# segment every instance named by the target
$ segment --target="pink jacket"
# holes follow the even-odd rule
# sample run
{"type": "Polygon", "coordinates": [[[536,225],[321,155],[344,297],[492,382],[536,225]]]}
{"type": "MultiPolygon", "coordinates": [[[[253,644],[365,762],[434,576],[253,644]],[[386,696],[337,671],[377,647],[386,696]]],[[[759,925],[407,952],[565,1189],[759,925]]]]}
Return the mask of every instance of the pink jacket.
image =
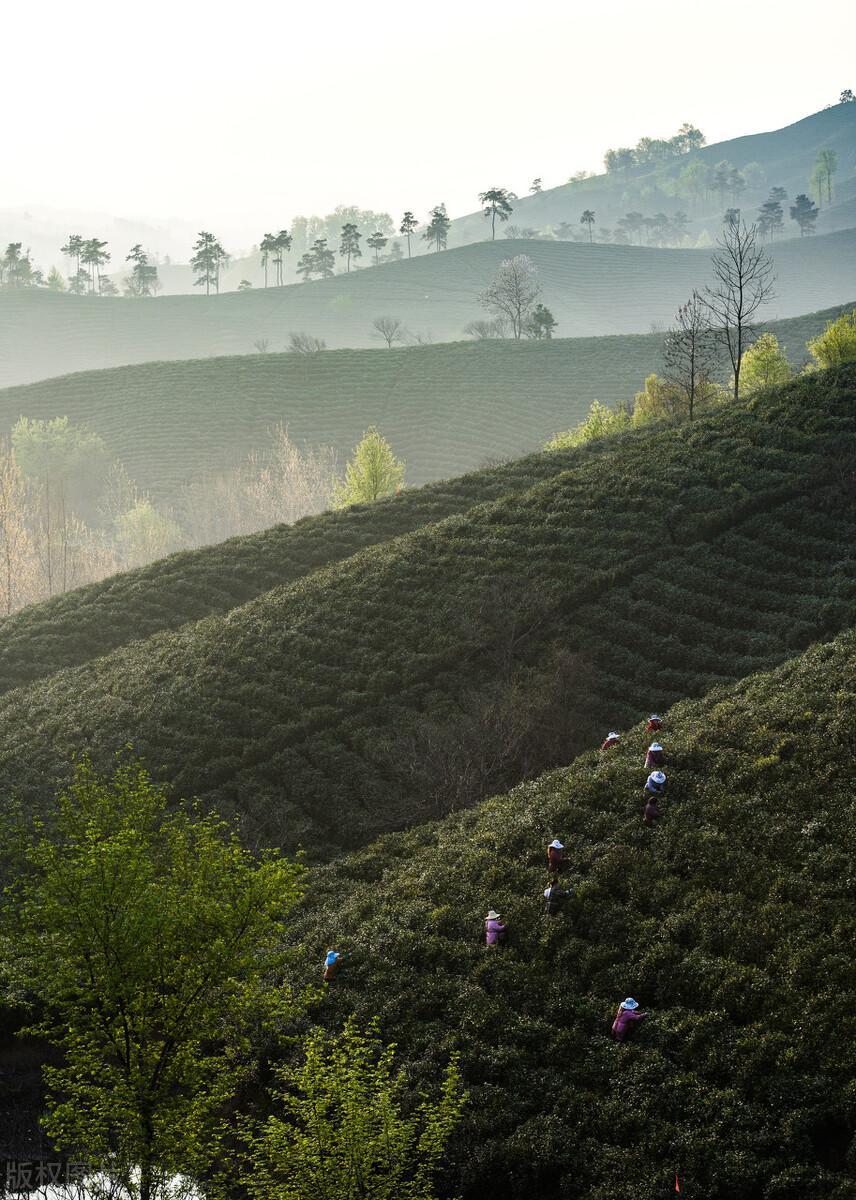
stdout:
{"type": "Polygon", "coordinates": [[[620,1006],[619,1007],[612,1027],[612,1031],[617,1041],[624,1041],[628,1035],[632,1030],[634,1022],[644,1020],[648,1014],[635,1010],[626,1009],[620,1006]]]}

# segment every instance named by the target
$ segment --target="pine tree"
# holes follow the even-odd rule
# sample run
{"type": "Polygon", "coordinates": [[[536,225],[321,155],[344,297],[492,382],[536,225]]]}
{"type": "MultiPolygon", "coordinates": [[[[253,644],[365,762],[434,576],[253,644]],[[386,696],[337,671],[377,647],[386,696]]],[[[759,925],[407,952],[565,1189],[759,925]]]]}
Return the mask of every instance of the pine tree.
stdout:
{"type": "Polygon", "coordinates": [[[405,211],[401,224],[399,228],[399,233],[405,236],[407,240],[408,254],[409,259],[411,256],[411,236],[418,226],[418,222],[413,213],[409,211],[405,211]]]}
{"type": "Polygon", "coordinates": [[[351,260],[361,257],[360,243],[361,235],[355,223],[349,222],[342,227],[339,251],[340,255],[346,258],[346,267],[348,274],[350,271],[351,260]]]}
{"type": "Polygon", "coordinates": [[[379,265],[379,252],[386,246],[388,239],[379,232],[375,232],[366,239],[368,246],[375,251],[375,266],[379,265]]]}
{"type": "Polygon", "coordinates": [[[423,239],[433,243],[437,252],[446,248],[448,234],[451,222],[447,214],[445,204],[440,204],[431,210],[429,223],[422,235],[423,239]]]}

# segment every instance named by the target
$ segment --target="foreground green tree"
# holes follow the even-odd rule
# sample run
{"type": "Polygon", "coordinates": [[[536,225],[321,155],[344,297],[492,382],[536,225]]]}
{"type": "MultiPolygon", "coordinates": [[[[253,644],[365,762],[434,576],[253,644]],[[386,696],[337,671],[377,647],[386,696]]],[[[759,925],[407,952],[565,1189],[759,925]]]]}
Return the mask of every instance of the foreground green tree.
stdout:
{"type": "Polygon", "coordinates": [[[62,1051],[62,1065],[45,1069],[50,1096],[45,1127],[55,1144],[110,1180],[112,1195],[147,1200],[169,1195],[173,1180],[203,1172],[215,1151],[217,1116],[248,1069],[251,1033],[293,1016],[296,1006],[274,976],[278,967],[270,948],[277,944],[300,889],[301,868],[272,855],[256,859],[218,818],[185,808],[168,811],[164,794],[137,764],[119,766],[112,777],[101,777],[85,761],[77,766],[71,788],[60,796],[51,830],[38,826],[21,847],[23,870],[4,910],[3,957],[11,998],[34,1005],[33,1032],[62,1051]]]}
{"type": "Polygon", "coordinates": [[[479,301],[494,317],[509,322],[514,339],[519,340],[541,294],[541,287],[537,280],[537,271],[531,259],[525,255],[519,255],[502,262],[492,282],[479,297],[479,301]]]}
{"type": "Polygon", "coordinates": [[[274,1095],[281,1115],[272,1115],[257,1133],[248,1136],[250,1165],[245,1183],[254,1200],[308,1200],[309,1196],[330,1200],[434,1200],[436,1176],[449,1138],[458,1124],[466,1099],[456,1061],[452,1061],[444,1074],[437,1098],[412,1103],[403,1071],[396,1070],[394,1047],[381,1044],[375,1023],[363,1034],[352,1017],[338,1036],[317,1031],[308,1039],[303,1064],[279,1071],[280,1091],[274,1095]]]}
{"type": "Polygon", "coordinates": [[[405,464],[396,458],[389,443],[375,428],[371,427],[356,446],[353,457],[346,467],[345,479],[335,486],[333,497],[333,507],[343,508],[353,504],[372,502],[383,496],[393,493],[403,485],[405,464]]]}
{"type": "Polygon", "coordinates": [[[769,332],[760,335],[755,343],[743,354],[742,373],[742,389],[744,396],[750,396],[766,387],[785,383],[791,378],[792,372],[787,357],[780,348],[776,336],[769,332]]]}
{"type": "Polygon", "coordinates": [[[513,211],[512,200],[516,198],[515,194],[507,189],[494,187],[479,194],[479,200],[483,207],[484,216],[491,220],[491,238],[495,241],[495,228],[497,216],[501,222],[507,221],[513,211]]]}
{"type": "Polygon", "coordinates": [[[828,324],[824,333],[809,341],[807,347],[818,365],[823,368],[833,367],[856,361],[856,309],[843,315],[828,324]]]}
{"type": "Polygon", "coordinates": [[[544,450],[556,450],[570,448],[620,432],[630,426],[631,416],[626,406],[611,408],[594,399],[585,419],[572,429],[558,433],[544,445],[544,450]]]}

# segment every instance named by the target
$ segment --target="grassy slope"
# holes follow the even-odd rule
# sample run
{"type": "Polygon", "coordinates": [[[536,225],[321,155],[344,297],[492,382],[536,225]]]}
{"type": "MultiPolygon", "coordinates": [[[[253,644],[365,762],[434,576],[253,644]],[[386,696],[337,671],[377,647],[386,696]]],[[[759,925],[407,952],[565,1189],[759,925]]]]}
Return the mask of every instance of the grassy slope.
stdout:
{"type": "MultiPolygon", "coordinates": [[[[576,424],[595,397],[607,403],[631,398],[649,372],[661,368],[662,335],[553,340],[550,344],[501,342],[448,344],[395,350],[341,351],[307,357],[271,354],[143,365],[62,377],[0,392],[0,433],[7,432],[21,413],[34,418],[66,415],[99,432],[139,485],[161,501],[173,500],[182,483],[199,471],[235,465],[250,449],[261,446],[271,425],[284,421],[295,439],[335,445],[343,462],[368,424],[376,423],[406,462],[410,485],[471,471],[488,459],[515,457],[530,452],[560,428],[576,424]]],[[[770,324],[797,364],[806,358],[805,342],[838,314],[837,308],[770,324]]]]}
{"type": "MultiPolygon", "coordinates": [[[[0,291],[0,385],[10,385],[74,371],[163,359],[180,359],[251,353],[256,339],[268,338],[271,351],[285,348],[289,331],[300,329],[325,338],[331,346],[373,346],[371,320],[382,313],[400,317],[411,330],[445,341],[459,337],[468,321],[483,314],[476,299],[503,258],[515,253],[528,253],[537,264],[546,302],[557,317],[562,336],[577,337],[647,331],[652,321],[667,323],[692,289],[708,281],[709,251],[501,240],[481,243],[308,284],[216,296],[173,296],[144,301],[101,300],[35,291],[0,291]]],[[[772,247],[778,279],[776,304],[769,316],[787,317],[851,300],[856,269],[856,229],[817,237],[780,242],[772,247]]]]}
{"type": "Polygon", "coordinates": [[[462,752],[506,745],[492,717],[520,691],[521,740],[513,754],[483,776],[489,785],[566,758],[604,722],[626,719],[642,703],[663,704],[780,661],[797,648],[856,619],[853,577],[856,513],[847,493],[847,453],[853,453],[855,370],[801,380],[758,406],[725,412],[693,427],[632,434],[552,480],[372,548],[215,618],[140,642],[6,695],[0,707],[0,787],[36,804],[48,799],[75,749],[88,748],[100,762],[131,741],[156,773],[181,791],[243,814],[247,835],[290,845],[300,841],[323,856],[430,812],[435,780],[423,778],[424,744],[452,742],[467,724],[474,732],[462,752]],[[547,715],[534,703],[565,664],[571,683],[547,715]],[[558,722],[553,739],[545,741],[547,719],[558,722]]]}
{"type": "MultiPolygon", "coordinates": [[[[674,707],[664,724],[670,789],[665,818],[650,830],[640,822],[645,735],[638,724],[616,753],[586,753],[571,765],[437,824],[384,839],[314,875],[293,939],[303,947],[305,978],[314,980],[330,943],[351,947],[353,956],[318,1016],[336,1026],[351,1012],[380,1019],[383,1037],[397,1043],[416,1086],[431,1086],[449,1054],[458,1050],[471,1097],[464,1124],[452,1147],[449,1192],[474,1200],[666,1197],[680,1168],[687,1194],[713,1200],[764,1197],[780,1200],[845,1200],[853,1195],[852,1144],[856,1120],[852,946],[856,925],[849,874],[854,846],[853,758],[856,747],[856,631],[777,669],[674,707]],[[543,845],[557,834],[570,846],[573,899],[555,922],[542,915],[543,845]],[[633,994],[651,1014],[631,1045],[619,1047],[607,1035],[618,1001],[633,994]],[[497,954],[482,949],[481,919],[492,905],[510,922],[511,945],[497,954]]],[[[637,717],[649,707],[638,696],[637,717]]]]}

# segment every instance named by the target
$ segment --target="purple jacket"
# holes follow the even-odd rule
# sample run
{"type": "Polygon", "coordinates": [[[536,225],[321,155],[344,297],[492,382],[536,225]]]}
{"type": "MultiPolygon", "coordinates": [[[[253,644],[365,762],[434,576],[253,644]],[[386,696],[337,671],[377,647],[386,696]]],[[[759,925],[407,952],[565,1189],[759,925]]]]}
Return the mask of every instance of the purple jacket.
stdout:
{"type": "Polygon", "coordinates": [[[485,922],[486,936],[486,944],[491,945],[495,945],[500,942],[505,931],[506,927],[500,920],[492,919],[485,922]]]}
{"type": "Polygon", "coordinates": [[[642,1020],[647,1017],[648,1013],[642,1013],[637,1010],[624,1009],[620,1005],[612,1027],[612,1031],[617,1041],[623,1041],[631,1030],[633,1022],[642,1020]]]}

